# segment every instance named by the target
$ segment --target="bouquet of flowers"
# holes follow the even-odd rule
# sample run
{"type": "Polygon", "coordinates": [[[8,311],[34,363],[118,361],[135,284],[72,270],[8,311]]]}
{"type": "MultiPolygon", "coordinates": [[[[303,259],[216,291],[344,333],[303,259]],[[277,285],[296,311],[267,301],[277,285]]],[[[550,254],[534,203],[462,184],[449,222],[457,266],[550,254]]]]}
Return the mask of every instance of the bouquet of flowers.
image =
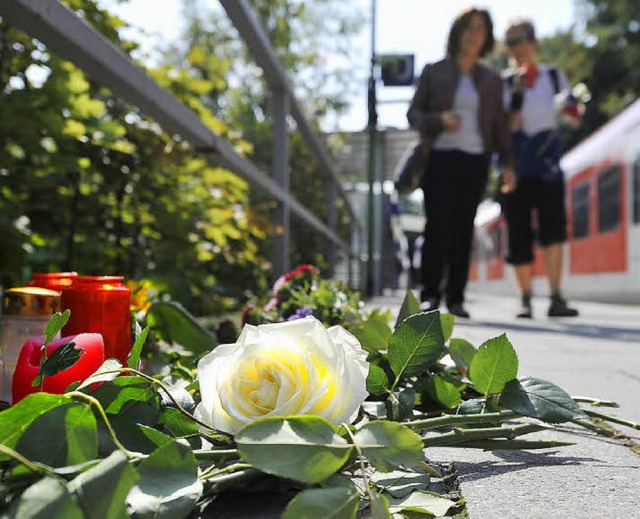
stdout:
{"type": "Polygon", "coordinates": [[[336,279],[326,279],[321,277],[320,269],[312,265],[305,264],[300,266],[279,278],[274,284],[272,290],[272,296],[263,308],[251,306],[244,309],[242,323],[258,324],[298,319],[311,315],[328,325],[342,325],[348,328],[361,322],[365,317],[363,311],[364,306],[358,293],[350,289],[346,282],[336,279]]]}
{"type": "Polygon", "coordinates": [[[591,94],[585,83],[579,83],[569,90],[561,92],[555,97],[555,103],[562,123],[572,128],[577,128],[580,124],[586,110],[586,104],[591,100],[591,94]]]}
{"type": "MultiPolygon", "coordinates": [[[[465,507],[455,496],[431,493],[430,482],[444,476],[439,468],[430,464],[423,451],[440,446],[492,449],[545,449],[567,443],[521,439],[524,435],[570,421],[600,432],[578,401],[551,382],[533,377],[518,377],[518,357],[504,334],[477,347],[453,336],[453,315],[420,311],[418,302],[409,291],[393,329],[380,311],[364,315],[353,293],[320,295],[320,289],[342,291],[342,284],[319,279],[316,269],[304,267],[278,285],[273,306],[261,312],[274,322],[245,325],[235,341],[221,345],[190,316],[162,303],[153,303],[147,311],[145,328],[139,330],[126,366],[108,358],[89,378],[74,381],[59,394],[38,391],[0,412],[0,509],[15,517],[55,514],[60,517],[194,517],[222,513],[243,516],[264,514],[268,502],[286,519],[302,517],[411,516],[418,513],[442,516],[465,507]],[[173,367],[149,362],[142,349],[150,332],[161,342],[181,347],[172,351],[173,367]],[[310,308],[312,314],[291,319],[301,308],[310,308]],[[345,303],[339,308],[325,308],[331,300],[345,303]],[[345,326],[320,320],[315,313],[332,321],[341,320],[345,326]]],[[[40,363],[40,387],[46,387],[46,379],[74,365],[84,353],[77,349],[74,356],[60,355],[40,363]]],[[[44,350],[65,322],[65,315],[56,314],[45,331],[44,350]]]]}

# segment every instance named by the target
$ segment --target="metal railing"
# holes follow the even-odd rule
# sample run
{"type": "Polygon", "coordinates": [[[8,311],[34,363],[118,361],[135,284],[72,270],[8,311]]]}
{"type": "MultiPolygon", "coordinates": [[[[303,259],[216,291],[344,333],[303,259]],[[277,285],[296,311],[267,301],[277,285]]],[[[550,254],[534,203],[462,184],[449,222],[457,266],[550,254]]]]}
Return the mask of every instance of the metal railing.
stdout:
{"type": "Polygon", "coordinates": [[[51,50],[84,70],[92,79],[108,88],[117,96],[135,105],[148,116],[152,118],[167,132],[179,134],[197,150],[223,160],[229,168],[244,178],[253,186],[263,190],[279,203],[275,220],[285,231],[276,238],[274,246],[274,269],[276,274],[284,273],[288,269],[289,227],[289,213],[293,213],[328,240],[327,255],[332,275],[335,258],[334,245],[343,250],[348,258],[350,280],[352,259],[360,260],[349,242],[345,242],[336,232],[336,192],[343,198],[349,215],[351,234],[362,229],[320,138],[306,118],[294,95],[283,68],[255,15],[245,0],[220,0],[228,15],[240,33],[260,67],[264,70],[268,83],[274,94],[275,119],[274,124],[275,142],[274,147],[273,180],[249,160],[236,154],[232,147],[203,124],[199,117],[158,84],[91,25],[57,0],[0,0],[0,16],[43,43],[51,50]],[[294,118],[303,137],[317,157],[329,181],[327,201],[328,224],[324,222],[291,196],[289,188],[287,113],[294,118]]]}

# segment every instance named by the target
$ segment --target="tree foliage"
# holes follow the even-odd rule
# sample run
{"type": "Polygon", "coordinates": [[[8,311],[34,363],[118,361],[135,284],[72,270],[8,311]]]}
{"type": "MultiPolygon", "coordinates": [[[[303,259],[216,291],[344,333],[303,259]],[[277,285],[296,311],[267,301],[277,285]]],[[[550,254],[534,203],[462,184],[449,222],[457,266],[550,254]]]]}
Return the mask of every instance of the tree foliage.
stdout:
{"type": "MultiPolygon", "coordinates": [[[[0,235],[2,284],[9,286],[26,282],[29,271],[76,270],[84,274],[121,274],[127,277],[148,278],[197,312],[211,311],[246,297],[245,288],[263,289],[268,264],[260,250],[268,230],[263,218],[250,207],[248,183],[223,167],[204,160],[179,137],[166,134],[153,120],[93,81],[72,64],[49,52],[45,46],[2,20],[0,24],[0,109],[4,115],[0,121],[0,235]]],[[[231,140],[240,153],[248,146],[201,101],[216,87],[215,83],[195,76],[189,71],[167,66],[150,72],[159,83],[173,92],[181,101],[197,113],[213,131],[231,140]]],[[[127,54],[137,47],[119,36],[123,23],[97,7],[94,0],[74,0],[67,3],[127,54]]]]}
{"type": "Polygon", "coordinates": [[[583,82],[589,87],[593,97],[588,106],[582,128],[572,136],[571,143],[575,143],[591,133],[625,108],[640,96],[640,13],[636,0],[582,0],[578,3],[579,9],[579,18],[576,25],[569,31],[562,32],[541,41],[541,56],[544,61],[557,63],[567,73],[572,83],[583,82]]]}
{"type": "MultiPolygon", "coordinates": [[[[201,0],[184,0],[183,4],[187,27],[184,37],[165,51],[165,62],[191,71],[194,75],[215,84],[216,88],[202,100],[227,124],[239,132],[244,140],[251,143],[250,159],[266,172],[273,171],[273,95],[260,69],[221,7],[201,0]]],[[[312,2],[296,0],[261,1],[250,2],[292,84],[298,100],[318,131],[322,120],[346,108],[354,86],[350,56],[352,38],[362,22],[358,9],[337,0],[325,0],[312,2]]],[[[327,222],[327,176],[294,124],[290,122],[289,160],[291,175],[291,192],[296,199],[321,219],[327,222]]],[[[322,236],[309,232],[307,225],[292,217],[291,222],[290,264],[314,263],[325,269],[327,243],[322,236]]],[[[342,203],[338,201],[337,213],[338,223],[344,237],[348,241],[347,216],[342,203]]],[[[256,192],[251,192],[253,204],[268,210],[276,206],[256,192]]]]}

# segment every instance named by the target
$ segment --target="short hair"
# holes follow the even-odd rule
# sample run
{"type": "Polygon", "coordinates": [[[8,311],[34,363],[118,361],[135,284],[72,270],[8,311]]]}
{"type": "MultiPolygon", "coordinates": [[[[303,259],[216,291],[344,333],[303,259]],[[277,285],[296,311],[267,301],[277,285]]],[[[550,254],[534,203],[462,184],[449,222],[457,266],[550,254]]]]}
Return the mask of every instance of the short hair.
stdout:
{"type": "Polygon", "coordinates": [[[513,20],[509,23],[505,32],[505,41],[508,41],[507,35],[511,32],[515,30],[521,31],[524,37],[529,42],[537,42],[534,25],[531,20],[524,18],[519,19],[513,20]]]}
{"type": "Polygon", "coordinates": [[[483,57],[490,53],[494,47],[495,41],[493,33],[493,23],[490,14],[486,9],[471,7],[461,12],[454,20],[451,26],[447,42],[447,55],[451,57],[456,57],[460,49],[460,34],[469,27],[473,16],[478,15],[482,18],[485,23],[486,29],[486,36],[484,44],[480,52],[480,56],[483,57]]]}

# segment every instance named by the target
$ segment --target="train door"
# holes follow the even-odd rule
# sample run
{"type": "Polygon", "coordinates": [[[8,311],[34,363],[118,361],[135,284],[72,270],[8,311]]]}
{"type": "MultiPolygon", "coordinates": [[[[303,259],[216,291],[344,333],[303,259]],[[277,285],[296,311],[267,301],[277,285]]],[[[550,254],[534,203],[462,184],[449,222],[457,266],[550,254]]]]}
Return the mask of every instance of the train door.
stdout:
{"type": "Polygon", "coordinates": [[[627,175],[625,165],[621,163],[606,163],[602,165],[591,167],[571,178],[569,184],[569,206],[570,237],[569,252],[570,256],[569,269],[570,274],[589,274],[623,272],[627,270],[627,234],[626,181],[627,175]]]}

